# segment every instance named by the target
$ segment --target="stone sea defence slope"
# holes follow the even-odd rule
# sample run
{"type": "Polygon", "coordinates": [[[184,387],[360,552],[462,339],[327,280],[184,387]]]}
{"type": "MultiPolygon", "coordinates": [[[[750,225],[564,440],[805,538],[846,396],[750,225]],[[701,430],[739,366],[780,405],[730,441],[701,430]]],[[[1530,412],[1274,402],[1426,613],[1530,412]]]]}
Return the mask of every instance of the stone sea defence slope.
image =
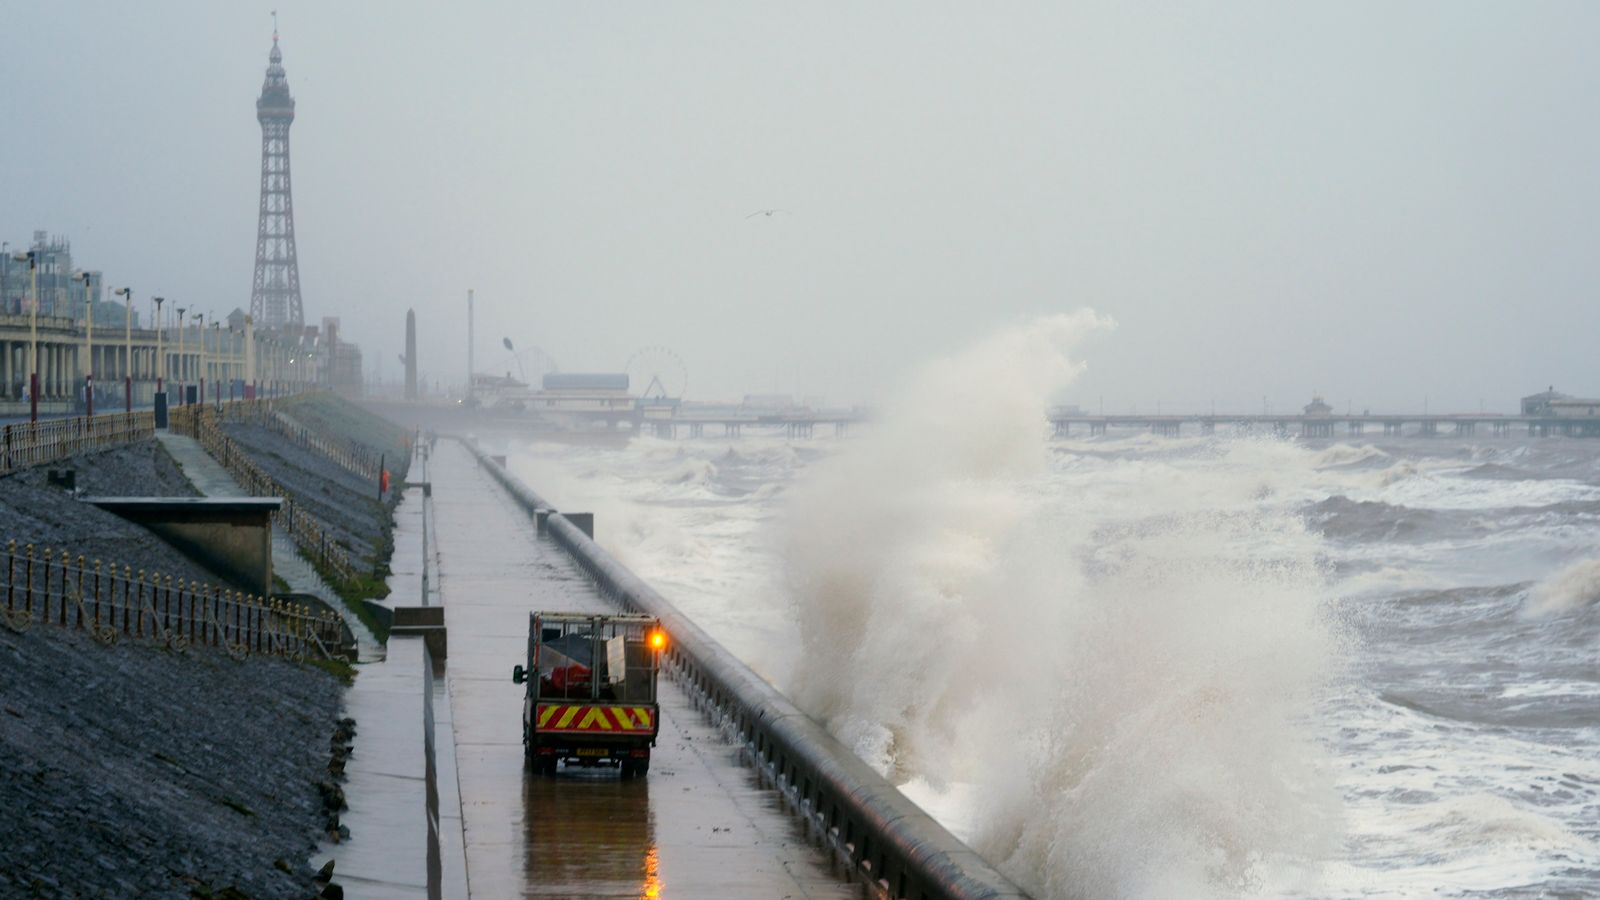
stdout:
{"type": "Polygon", "coordinates": [[[357,586],[358,590],[380,587],[392,550],[392,512],[410,459],[405,430],[333,394],[316,393],[274,402],[269,412],[256,416],[223,417],[222,430],[244,455],[326,528],[331,541],[352,556],[362,572],[371,572],[370,583],[357,586]],[[391,474],[391,492],[380,500],[377,467],[380,459],[391,474]],[[298,439],[304,435],[322,447],[345,454],[345,463],[298,439]],[[353,456],[369,464],[354,472],[347,462],[353,456]]]}
{"type": "Polygon", "coordinates": [[[379,502],[376,482],[350,472],[313,451],[290,445],[279,435],[261,426],[242,422],[226,422],[222,429],[267,475],[289,492],[304,509],[329,528],[335,541],[370,568],[381,558],[387,558],[387,509],[379,502]]]}
{"type": "Polygon", "coordinates": [[[328,817],[322,805],[341,688],[337,678],[316,668],[264,657],[236,661],[219,652],[195,647],[179,654],[148,643],[99,644],[83,633],[35,624],[22,632],[0,626],[0,810],[5,811],[0,850],[0,896],[186,896],[235,888],[250,897],[302,898],[316,895],[306,861],[328,817]]]}
{"type": "Polygon", "coordinates": [[[286,416],[310,430],[323,435],[364,446],[382,456],[395,478],[404,478],[409,460],[409,447],[406,442],[408,430],[384,417],[333,394],[313,393],[285,400],[279,407],[286,416]]]}
{"type": "MultiPolygon", "coordinates": [[[[310,897],[318,890],[305,863],[317,839],[336,826],[337,778],[330,774],[331,742],[339,728],[341,685],[336,677],[317,667],[257,655],[235,660],[216,648],[192,646],[180,651],[128,637],[108,646],[81,632],[6,613],[0,596],[0,828],[0,896],[208,896],[232,889],[251,897],[310,897]]],[[[218,585],[218,578],[140,527],[86,504],[47,482],[45,468],[72,469],[83,494],[188,496],[195,493],[181,470],[156,440],[144,440],[0,477],[0,575],[6,566],[4,540],[16,540],[19,578],[28,542],[43,550],[218,585]]]]}

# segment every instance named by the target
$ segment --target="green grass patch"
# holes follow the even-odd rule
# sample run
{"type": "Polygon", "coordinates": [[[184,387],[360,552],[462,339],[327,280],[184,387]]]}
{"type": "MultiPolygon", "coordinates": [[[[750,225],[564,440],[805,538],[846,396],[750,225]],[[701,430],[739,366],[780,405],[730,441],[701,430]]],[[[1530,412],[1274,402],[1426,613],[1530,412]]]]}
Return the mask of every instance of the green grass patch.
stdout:
{"type": "Polygon", "coordinates": [[[335,659],[307,659],[306,664],[310,666],[327,672],[337,678],[345,687],[352,686],[355,676],[355,669],[351,664],[343,660],[335,659]]]}
{"type": "Polygon", "coordinates": [[[387,625],[375,616],[364,601],[368,599],[380,599],[389,595],[391,589],[383,580],[370,576],[358,576],[352,580],[340,579],[335,572],[323,565],[301,548],[297,548],[297,553],[313,567],[326,583],[332,587],[350,615],[363,624],[380,643],[386,643],[389,632],[387,625]]]}

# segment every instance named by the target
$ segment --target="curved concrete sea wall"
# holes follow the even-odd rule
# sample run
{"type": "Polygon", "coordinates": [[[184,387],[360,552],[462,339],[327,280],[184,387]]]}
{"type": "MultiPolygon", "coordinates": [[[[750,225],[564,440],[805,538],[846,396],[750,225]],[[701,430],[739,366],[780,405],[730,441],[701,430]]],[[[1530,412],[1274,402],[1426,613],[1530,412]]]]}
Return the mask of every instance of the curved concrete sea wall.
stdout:
{"type": "Polygon", "coordinates": [[[668,665],[743,745],[755,763],[840,863],[885,896],[899,898],[1022,898],[1028,895],[958,839],[701,629],[649,585],[599,547],[587,534],[478,448],[468,443],[479,462],[504,486],[530,515],[545,517],[544,531],[587,572],[601,590],[621,606],[660,618],[669,636],[668,665]]]}

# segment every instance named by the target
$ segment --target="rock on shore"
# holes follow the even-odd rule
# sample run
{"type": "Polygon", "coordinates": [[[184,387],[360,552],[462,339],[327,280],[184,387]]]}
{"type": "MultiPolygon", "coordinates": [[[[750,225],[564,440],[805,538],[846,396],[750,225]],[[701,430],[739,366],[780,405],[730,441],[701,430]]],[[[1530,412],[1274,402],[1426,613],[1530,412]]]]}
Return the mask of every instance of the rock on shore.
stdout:
{"type": "Polygon", "coordinates": [[[341,688],[335,677],[315,668],[261,656],[239,661],[205,648],[178,653],[143,644],[98,645],[84,633],[37,625],[21,633],[0,626],[0,809],[5,811],[0,853],[0,896],[188,896],[234,888],[252,898],[302,898],[315,895],[306,861],[325,819],[318,784],[328,781],[329,742],[337,721],[341,688]]]}

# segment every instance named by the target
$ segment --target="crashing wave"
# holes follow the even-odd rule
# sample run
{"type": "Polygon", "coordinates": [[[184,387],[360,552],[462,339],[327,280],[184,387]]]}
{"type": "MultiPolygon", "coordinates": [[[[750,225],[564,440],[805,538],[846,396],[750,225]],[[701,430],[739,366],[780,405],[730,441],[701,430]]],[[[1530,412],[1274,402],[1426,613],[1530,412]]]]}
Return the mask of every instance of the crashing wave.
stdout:
{"type": "Polygon", "coordinates": [[[1528,615],[1538,617],[1557,615],[1600,605],[1600,560],[1590,559],[1575,563],[1536,584],[1530,589],[1523,606],[1523,612],[1528,615]]]}

